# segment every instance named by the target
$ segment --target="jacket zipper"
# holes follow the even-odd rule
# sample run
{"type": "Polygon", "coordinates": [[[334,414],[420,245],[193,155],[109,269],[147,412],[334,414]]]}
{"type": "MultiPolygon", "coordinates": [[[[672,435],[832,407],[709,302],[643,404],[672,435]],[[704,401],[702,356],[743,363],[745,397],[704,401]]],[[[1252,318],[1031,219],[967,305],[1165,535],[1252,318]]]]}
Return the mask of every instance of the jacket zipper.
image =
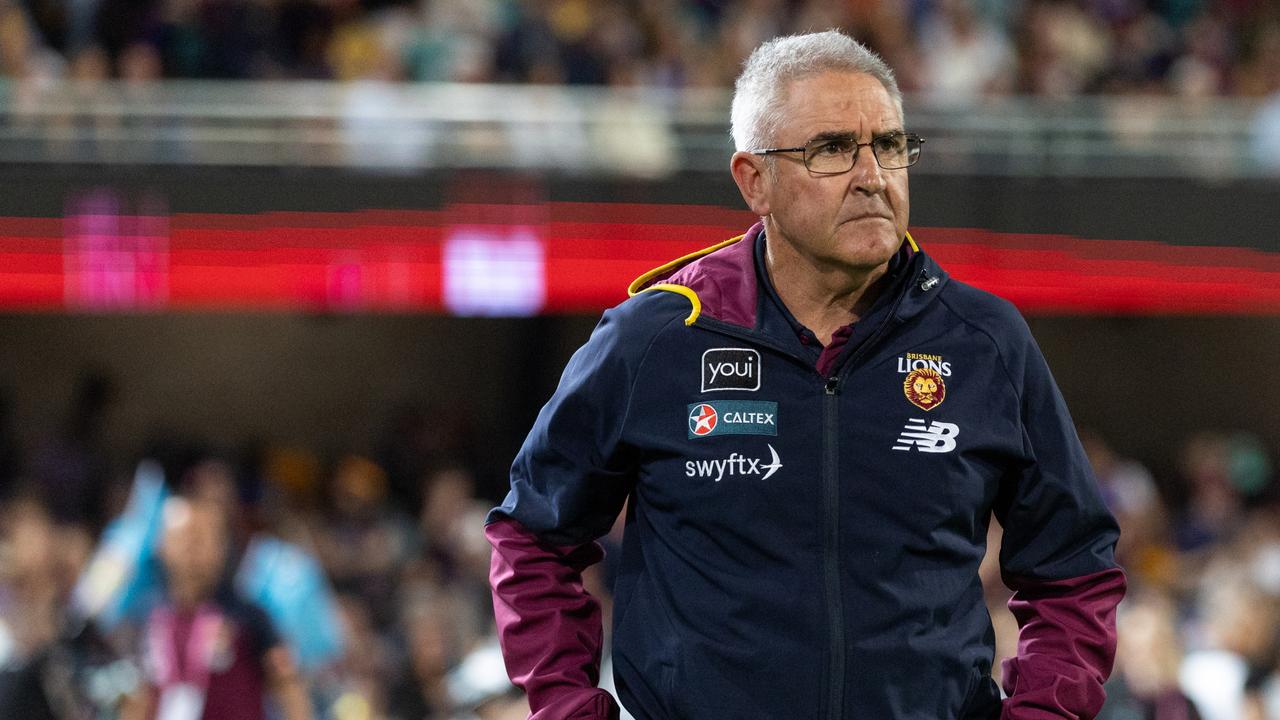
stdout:
{"type": "MultiPolygon", "coordinates": [[[[870,337],[824,381],[824,412],[822,475],[825,495],[824,512],[824,568],[829,624],[830,678],[829,707],[824,716],[829,720],[843,720],[847,656],[845,640],[843,597],[840,578],[841,560],[840,553],[839,514],[840,485],[838,468],[839,446],[838,417],[840,381],[869,349],[874,345],[893,323],[905,293],[896,297],[886,318],[870,337]]],[[[923,281],[929,278],[923,272],[919,279],[923,281]]],[[[927,292],[932,286],[920,288],[927,292]]]]}
{"type": "MultiPolygon", "coordinates": [[[[897,310],[908,292],[904,291],[895,298],[886,318],[866,340],[824,381],[822,478],[824,493],[824,575],[829,627],[829,682],[828,707],[823,716],[828,720],[843,720],[844,690],[847,660],[844,623],[843,600],[840,578],[839,506],[840,488],[838,469],[838,411],[841,380],[865,353],[873,346],[895,321],[897,310]]],[[[705,329],[736,337],[778,351],[787,358],[811,369],[811,361],[793,354],[788,350],[761,337],[717,320],[700,318],[697,324],[705,329]]],[[[923,293],[931,290],[938,282],[923,270],[915,279],[923,293]]]]}
{"type": "Polygon", "coordinates": [[[833,376],[827,379],[824,387],[822,479],[824,492],[824,570],[829,629],[829,707],[824,716],[830,720],[840,720],[843,716],[846,655],[844,633],[844,616],[840,576],[840,561],[839,508],[840,486],[838,474],[838,403],[839,377],[833,376]]]}

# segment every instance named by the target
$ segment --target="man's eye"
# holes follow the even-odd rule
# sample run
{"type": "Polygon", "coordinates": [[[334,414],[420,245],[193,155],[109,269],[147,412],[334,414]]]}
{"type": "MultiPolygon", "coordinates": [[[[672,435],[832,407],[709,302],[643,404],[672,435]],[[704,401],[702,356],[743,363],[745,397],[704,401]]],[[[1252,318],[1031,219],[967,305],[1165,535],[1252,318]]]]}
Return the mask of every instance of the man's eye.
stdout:
{"type": "Polygon", "coordinates": [[[876,152],[902,152],[906,146],[906,136],[899,134],[883,136],[874,139],[876,152]]]}
{"type": "Polygon", "coordinates": [[[837,155],[846,154],[852,151],[852,141],[845,139],[837,139],[824,142],[817,149],[817,154],[824,155],[837,155]]]}

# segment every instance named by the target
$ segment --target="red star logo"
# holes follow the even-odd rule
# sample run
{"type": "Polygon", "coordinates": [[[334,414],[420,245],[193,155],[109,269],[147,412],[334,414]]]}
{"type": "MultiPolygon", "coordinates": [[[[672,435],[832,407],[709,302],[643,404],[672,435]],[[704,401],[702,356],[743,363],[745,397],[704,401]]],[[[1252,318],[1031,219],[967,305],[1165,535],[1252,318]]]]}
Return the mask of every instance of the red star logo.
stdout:
{"type": "Polygon", "coordinates": [[[717,422],[717,413],[711,405],[703,404],[696,407],[689,417],[691,432],[695,435],[700,436],[708,434],[712,432],[716,426],[717,422]]]}

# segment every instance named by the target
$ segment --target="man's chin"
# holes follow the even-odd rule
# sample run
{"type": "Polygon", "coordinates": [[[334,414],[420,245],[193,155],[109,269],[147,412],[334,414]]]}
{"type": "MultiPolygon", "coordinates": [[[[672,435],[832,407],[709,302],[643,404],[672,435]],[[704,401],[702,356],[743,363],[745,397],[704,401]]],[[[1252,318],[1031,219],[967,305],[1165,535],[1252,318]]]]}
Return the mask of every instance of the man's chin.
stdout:
{"type": "Polygon", "coordinates": [[[845,255],[851,260],[856,258],[862,264],[874,267],[887,262],[898,250],[904,238],[897,236],[896,226],[891,226],[887,229],[878,226],[873,233],[861,232],[848,232],[854,228],[846,225],[839,244],[850,251],[845,255]]]}

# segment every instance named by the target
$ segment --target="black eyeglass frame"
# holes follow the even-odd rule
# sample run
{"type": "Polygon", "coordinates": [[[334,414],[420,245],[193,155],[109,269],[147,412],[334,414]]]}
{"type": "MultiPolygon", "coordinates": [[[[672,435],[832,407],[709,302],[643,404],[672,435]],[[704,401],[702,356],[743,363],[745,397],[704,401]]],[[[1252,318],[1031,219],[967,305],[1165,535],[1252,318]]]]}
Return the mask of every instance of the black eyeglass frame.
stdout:
{"type": "Polygon", "coordinates": [[[909,142],[914,140],[922,147],[926,140],[916,133],[893,132],[875,136],[867,143],[858,143],[855,137],[848,135],[819,137],[809,141],[803,146],[790,148],[764,148],[748,151],[753,154],[763,156],[794,152],[802,152],[802,160],[811,174],[823,176],[844,174],[854,167],[861,147],[870,147],[873,157],[880,168],[887,170],[905,169],[917,163],[922,152],[918,151],[912,158],[908,153],[909,160],[906,165],[898,167],[886,167],[881,161],[873,145],[878,141],[889,137],[904,136],[909,142]],[[819,146],[837,140],[849,140],[854,144],[849,167],[839,171],[815,171],[810,166],[809,147],[816,144],[819,146]]]}

